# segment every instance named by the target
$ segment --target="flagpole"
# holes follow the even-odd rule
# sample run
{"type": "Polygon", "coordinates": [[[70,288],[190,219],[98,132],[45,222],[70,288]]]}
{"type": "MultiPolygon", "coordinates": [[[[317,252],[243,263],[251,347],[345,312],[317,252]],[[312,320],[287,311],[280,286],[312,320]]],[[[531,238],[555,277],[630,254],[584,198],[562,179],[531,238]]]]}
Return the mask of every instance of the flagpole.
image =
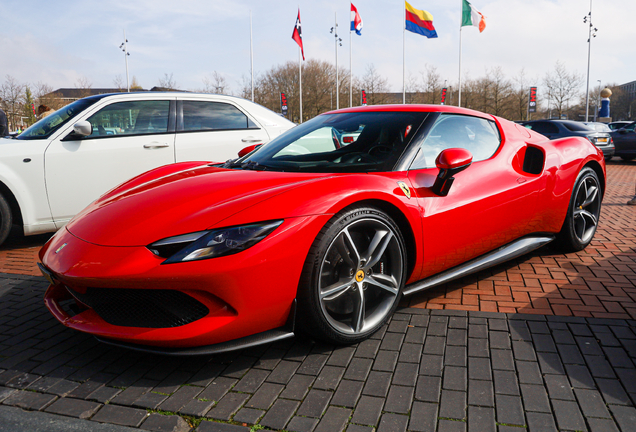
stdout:
{"type": "Polygon", "coordinates": [[[459,76],[458,97],[458,106],[461,107],[461,101],[462,81],[462,71],[461,67],[462,59],[462,28],[461,23],[460,21],[460,25],[459,46],[459,76]]]}
{"type": "Polygon", "coordinates": [[[404,7],[404,12],[403,37],[403,104],[405,104],[405,52],[405,42],[406,22],[406,7],[404,7]]]}
{"type": "Polygon", "coordinates": [[[350,35],[350,79],[349,98],[349,104],[351,108],[352,106],[352,31],[351,28],[349,33],[350,35]]]}
{"type": "Polygon", "coordinates": [[[302,106],[303,108],[302,101],[302,61],[300,45],[298,49],[299,55],[299,100],[300,106],[299,110],[300,112],[300,116],[299,123],[303,123],[302,110],[302,106]]]}
{"type": "Polygon", "coordinates": [[[251,76],[251,101],[254,102],[254,79],[253,58],[253,47],[252,26],[252,12],[250,9],[250,54],[251,76]]]}
{"type": "Polygon", "coordinates": [[[338,38],[337,25],[338,27],[337,20],[337,11],[334,16],[335,16],[335,55],[336,63],[335,61],[336,77],[336,109],[339,109],[339,86],[338,65],[338,42],[339,44],[338,38]]]}

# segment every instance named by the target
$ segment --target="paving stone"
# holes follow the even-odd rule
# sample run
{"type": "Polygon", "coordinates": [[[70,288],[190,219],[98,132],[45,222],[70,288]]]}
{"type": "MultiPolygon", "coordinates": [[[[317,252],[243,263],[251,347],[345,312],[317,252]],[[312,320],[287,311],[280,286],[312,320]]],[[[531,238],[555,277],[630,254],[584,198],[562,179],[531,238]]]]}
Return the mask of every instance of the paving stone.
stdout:
{"type": "Polygon", "coordinates": [[[591,432],[619,432],[618,428],[613,420],[597,418],[586,418],[587,421],[590,427],[591,432]]]}
{"type": "Polygon", "coordinates": [[[438,337],[430,336],[430,327],[429,329],[429,334],[425,340],[423,352],[424,354],[435,355],[440,355],[440,356],[444,354],[445,342],[445,337],[438,337]]]}
{"type": "Polygon", "coordinates": [[[543,380],[539,366],[538,362],[516,361],[515,363],[519,379],[519,383],[526,384],[534,384],[541,385],[543,384],[543,380]]]}
{"type": "Polygon", "coordinates": [[[546,375],[544,378],[549,395],[550,399],[570,400],[574,402],[575,398],[571,386],[566,376],[556,375],[546,375]]]}
{"type": "Polygon", "coordinates": [[[628,393],[636,393],[636,370],[632,369],[618,369],[617,367],[616,372],[619,379],[628,393]]]}
{"type": "Polygon", "coordinates": [[[411,327],[407,329],[406,337],[404,339],[404,343],[423,344],[426,336],[427,327],[411,327]]]}
{"type": "Polygon", "coordinates": [[[325,366],[320,373],[320,374],[314,382],[313,387],[315,388],[327,390],[335,390],[343,376],[345,371],[345,369],[341,367],[329,366],[325,366]]]}
{"type": "Polygon", "coordinates": [[[1,402],[14,393],[18,391],[17,390],[4,387],[0,387],[0,402],[1,402]]]}
{"type": "MultiPolygon", "coordinates": [[[[280,384],[287,384],[291,379],[294,375],[300,366],[300,363],[290,361],[282,360],[276,367],[266,379],[269,382],[280,384]]],[[[326,362],[326,355],[321,357],[325,357],[326,362]]]]}
{"type": "Polygon", "coordinates": [[[3,402],[4,405],[16,406],[17,407],[29,410],[42,410],[54,402],[58,397],[54,395],[44,394],[28,391],[18,390],[15,392],[10,394],[3,402]]]}
{"type": "Polygon", "coordinates": [[[609,405],[609,407],[620,428],[624,431],[633,430],[634,426],[636,423],[636,408],[632,407],[616,405],[609,405]]]}
{"type": "MultiPolygon", "coordinates": [[[[428,327],[428,325],[430,318],[428,315],[413,315],[411,319],[410,324],[416,327],[428,327]]],[[[424,311],[427,312],[429,311],[424,311]]]]}
{"type": "Polygon", "coordinates": [[[414,391],[414,387],[390,386],[389,393],[385,404],[384,411],[403,414],[408,414],[413,400],[414,391]]]}
{"type": "MultiPolygon", "coordinates": [[[[424,346],[420,344],[407,343],[403,344],[398,357],[398,362],[419,363],[420,361],[423,347],[424,346]]],[[[447,349],[451,347],[447,347],[447,349]]]]}
{"type": "Polygon", "coordinates": [[[150,392],[144,394],[132,403],[133,406],[142,408],[153,409],[157,409],[164,401],[168,399],[169,396],[150,392]]]}
{"type": "Polygon", "coordinates": [[[532,334],[550,334],[550,330],[546,322],[540,322],[528,321],[527,324],[529,329],[532,334]]]}
{"type": "Polygon", "coordinates": [[[264,410],[255,409],[251,408],[243,407],[233,416],[233,421],[237,422],[250,424],[254,424],[258,423],[258,419],[259,419],[265,414],[264,410]]]}
{"type": "Polygon", "coordinates": [[[236,425],[203,420],[197,428],[195,432],[250,432],[250,428],[236,425]]]}
{"type": "Polygon", "coordinates": [[[581,324],[569,324],[569,326],[572,332],[575,336],[593,336],[593,335],[589,327],[589,326],[581,324]]]}
{"type": "Polygon", "coordinates": [[[450,390],[467,391],[467,367],[460,367],[449,366],[445,368],[443,382],[443,388],[450,390]]]}
{"type": "Polygon", "coordinates": [[[610,364],[604,357],[598,356],[585,356],[585,360],[590,371],[593,377],[598,378],[615,378],[615,374],[610,364]]]}
{"type": "Polygon", "coordinates": [[[468,353],[469,357],[489,357],[488,343],[488,339],[473,339],[469,338],[468,343],[468,353]]]}
{"type": "Polygon", "coordinates": [[[405,335],[397,333],[387,333],[383,339],[380,346],[380,350],[386,350],[399,351],[401,347],[404,340],[405,335]]]}
{"type": "Polygon", "coordinates": [[[505,332],[497,331],[489,331],[490,346],[491,348],[500,349],[511,349],[511,343],[509,333],[505,332]]]}
{"type": "Polygon", "coordinates": [[[549,353],[538,353],[538,358],[540,369],[543,374],[552,374],[565,375],[565,370],[560,358],[557,354],[549,353]]]}
{"type": "Polygon", "coordinates": [[[347,367],[352,359],[355,352],[356,348],[352,347],[342,347],[335,349],[327,361],[327,365],[336,366],[347,367]]]}
{"type": "Polygon", "coordinates": [[[343,431],[351,415],[351,410],[347,409],[330,406],[325,414],[320,421],[314,432],[338,432],[343,431]]]}
{"type": "Polygon", "coordinates": [[[450,317],[449,318],[449,325],[448,323],[449,328],[453,328],[466,329],[468,328],[468,319],[465,317],[456,316],[452,316],[450,317]]]}
{"type": "Polygon", "coordinates": [[[634,369],[634,364],[627,354],[624,349],[620,348],[608,347],[604,347],[603,350],[605,355],[609,360],[610,364],[615,368],[627,368],[634,369]]]}
{"type": "Polygon", "coordinates": [[[103,383],[92,381],[87,381],[77,387],[68,394],[68,396],[79,399],[83,399],[87,397],[96,390],[104,385],[103,383]]]}
{"type": "Polygon", "coordinates": [[[466,432],[466,423],[461,421],[453,421],[444,419],[439,421],[439,425],[437,431],[440,432],[466,432]]]}
{"type": "Polygon", "coordinates": [[[87,400],[91,400],[103,403],[109,402],[123,390],[111,387],[103,386],[91,393],[86,397],[87,400]]]}
{"type": "Polygon", "coordinates": [[[573,388],[582,388],[591,389],[595,388],[594,380],[586,366],[578,365],[565,365],[567,375],[571,384],[573,388]]]}
{"type": "Polygon", "coordinates": [[[119,405],[131,405],[135,401],[141,396],[146,393],[150,391],[154,386],[148,382],[141,379],[139,383],[127,388],[119,394],[113,399],[113,402],[119,405]]]}
{"type": "Polygon", "coordinates": [[[326,391],[312,389],[305,398],[297,412],[297,415],[309,417],[321,417],[333,395],[333,393],[326,391]]]}
{"type": "Polygon", "coordinates": [[[421,376],[418,379],[416,388],[415,397],[418,400],[435,403],[439,402],[441,386],[441,377],[421,376]]]}
{"type": "Polygon", "coordinates": [[[379,348],[381,342],[377,340],[368,339],[359,343],[354,356],[355,357],[374,358],[379,348]]]}
{"type": "Polygon", "coordinates": [[[585,417],[610,418],[611,420],[611,416],[600,393],[595,390],[575,389],[577,400],[582,412],[585,417]]]}
{"type": "Polygon", "coordinates": [[[515,360],[536,361],[536,355],[533,346],[530,342],[526,341],[512,340],[512,346],[514,353],[515,360]]]}
{"type": "Polygon", "coordinates": [[[373,360],[371,359],[354,357],[352,360],[345,373],[344,378],[354,380],[359,380],[363,381],[366,380],[373,364],[373,360]]]}
{"type": "Polygon", "coordinates": [[[467,346],[467,330],[461,329],[449,328],[447,335],[447,346],[467,346]]]}
{"type": "Polygon", "coordinates": [[[191,429],[185,420],[179,416],[175,415],[164,415],[153,413],[142,423],[141,428],[147,430],[161,432],[189,432],[191,429]]]}
{"type": "Polygon", "coordinates": [[[564,344],[576,344],[576,343],[572,334],[569,330],[554,330],[552,334],[554,340],[557,345],[564,344]]]}
{"type": "Polygon", "coordinates": [[[495,413],[494,408],[469,406],[468,411],[468,429],[471,430],[483,432],[496,432],[495,413]]]}
{"type": "Polygon", "coordinates": [[[470,324],[472,325],[469,325],[468,333],[468,337],[471,338],[488,338],[488,327],[486,324],[482,325],[470,324]]]}
{"type": "Polygon", "coordinates": [[[397,363],[399,352],[395,351],[390,351],[380,350],[377,355],[372,368],[374,370],[391,372],[394,370],[397,363]]]}
{"type": "Polygon", "coordinates": [[[410,386],[414,386],[417,380],[418,373],[419,369],[419,364],[415,363],[404,363],[398,362],[396,369],[393,375],[392,383],[397,385],[410,386]]]}
{"type": "Polygon", "coordinates": [[[488,407],[494,407],[494,399],[493,384],[491,381],[469,380],[468,393],[468,404],[472,405],[488,407]]]}
{"type": "Polygon", "coordinates": [[[631,405],[631,401],[629,397],[618,380],[612,379],[596,379],[597,386],[607,404],[631,405]]]}
{"type": "Polygon", "coordinates": [[[502,424],[515,425],[525,425],[525,421],[522,407],[521,398],[516,396],[500,395],[495,395],[495,404],[497,416],[497,422],[502,424]]]}
{"type": "Polygon", "coordinates": [[[466,393],[457,391],[447,390],[442,390],[440,407],[439,410],[439,416],[444,418],[459,419],[465,419],[466,415],[466,393]]]}
{"type": "Polygon", "coordinates": [[[91,420],[103,423],[111,423],[125,426],[138,427],[148,415],[146,410],[113,405],[104,405],[92,418],[91,420]]]}
{"type": "Polygon", "coordinates": [[[382,416],[378,430],[378,432],[405,432],[406,430],[409,419],[406,415],[402,415],[390,413],[386,413],[382,415],[382,416]]]}
{"type": "Polygon", "coordinates": [[[495,394],[506,394],[511,395],[518,396],[520,395],[518,382],[517,377],[515,373],[511,371],[507,371],[495,370],[493,372],[495,388],[495,394]]]}
{"type": "Polygon", "coordinates": [[[470,380],[471,379],[482,380],[492,380],[492,371],[490,361],[488,358],[469,357],[468,370],[470,380]]]}
{"type": "Polygon", "coordinates": [[[205,416],[215,404],[217,402],[213,400],[202,399],[194,399],[190,401],[178,411],[180,414],[201,417],[205,416]]]}
{"type": "Polygon", "coordinates": [[[488,319],[488,322],[489,330],[494,331],[502,331],[507,332],[509,331],[507,321],[506,319],[500,319],[490,318],[492,319],[488,319]]]}
{"type": "Polygon", "coordinates": [[[527,412],[527,419],[530,432],[557,432],[556,425],[552,414],[541,413],[533,412],[527,412]]]}
{"type": "Polygon", "coordinates": [[[320,420],[316,418],[312,418],[295,416],[289,423],[285,430],[292,432],[310,432],[314,430],[320,420]]]}
{"type": "Polygon", "coordinates": [[[437,417],[438,405],[433,403],[427,403],[415,401],[413,404],[408,429],[412,431],[423,432],[434,431],[437,423],[437,417]]]}
{"type": "Polygon", "coordinates": [[[552,404],[558,427],[561,429],[579,431],[583,431],[587,429],[585,423],[585,421],[576,402],[557,400],[552,400],[552,404]]]}
{"type": "MultiPolygon", "coordinates": [[[[280,384],[264,383],[254,395],[249,400],[246,404],[246,407],[262,409],[268,409],[274,402],[278,396],[286,388],[280,384]]],[[[308,388],[312,380],[306,382],[306,386],[290,387],[289,385],[285,391],[288,395],[280,395],[292,399],[302,400],[308,390],[308,388]]],[[[307,380],[307,378],[303,378],[299,375],[297,380],[307,380]]]]}
{"type": "Polygon", "coordinates": [[[285,399],[278,399],[261,420],[259,424],[263,426],[271,428],[275,430],[282,429],[285,427],[300,404],[299,402],[285,399]]]}
{"type": "Polygon", "coordinates": [[[233,389],[235,391],[250,393],[254,393],[260,386],[265,380],[268,376],[270,372],[263,370],[255,369],[251,369],[246,373],[236,385],[233,389]]]}
{"type": "Polygon", "coordinates": [[[63,398],[55,401],[45,411],[51,413],[86,419],[91,417],[102,405],[98,403],[91,402],[80,400],[63,398]]]}
{"type": "Polygon", "coordinates": [[[364,383],[359,381],[342,380],[330,403],[336,406],[342,406],[354,409],[361,394],[364,383]]]}
{"type": "Polygon", "coordinates": [[[526,324],[526,322],[522,321],[509,321],[509,326],[512,340],[523,340],[528,342],[532,340],[530,333],[526,324]]]}
{"type": "Polygon", "coordinates": [[[365,395],[382,397],[386,397],[390,383],[392,378],[391,373],[386,372],[372,371],[369,376],[365,385],[362,393],[365,395]]]}
{"type": "Polygon", "coordinates": [[[443,356],[427,355],[423,355],[420,364],[420,368],[419,373],[422,375],[442,376],[443,364],[443,356]]]}
{"type": "Polygon", "coordinates": [[[250,396],[249,394],[244,394],[231,392],[225,395],[213,408],[208,411],[205,416],[221,420],[230,420],[233,415],[239,410],[250,396]]]}
{"type": "Polygon", "coordinates": [[[525,410],[528,411],[551,413],[550,403],[548,399],[548,395],[545,388],[542,386],[523,384],[522,383],[521,388],[525,410]]]}
{"type": "Polygon", "coordinates": [[[444,364],[447,366],[467,366],[467,352],[466,347],[460,346],[448,346],[445,353],[444,360],[444,364]]]}
{"type": "Polygon", "coordinates": [[[378,423],[380,417],[385,403],[385,399],[376,397],[362,396],[359,401],[351,420],[352,423],[374,426],[378,423]]]}
{"type": "Polygon", "coordinates": [[[510,350],[500,350],[493,349],[491,352],[491,362],[493,370],[505,370],[514,371],[515,366],[514,365],[513,352],[510,350]]]}
{"type": "Polygon", "coordinates": [[[166,401],[161,404],[159,408],[162,410],[172,412],[177,412],[188,403],[202,391],[202,388],[193,386],[182,386],[179,390],[169,397],[166,401]]]}

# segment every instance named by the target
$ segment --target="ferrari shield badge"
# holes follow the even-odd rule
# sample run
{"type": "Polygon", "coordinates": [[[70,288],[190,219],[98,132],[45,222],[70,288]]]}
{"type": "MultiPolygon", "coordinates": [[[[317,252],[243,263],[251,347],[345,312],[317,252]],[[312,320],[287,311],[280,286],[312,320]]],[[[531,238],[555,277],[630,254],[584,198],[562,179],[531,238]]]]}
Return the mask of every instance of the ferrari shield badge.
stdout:
{"type": "Polygon", "coordinates": [[[400,188],[404,193],[407,198],[410,199],[411,195],[410,189],[407,184],[401,181],[398,181],[397,183],[400,188]]]}
{"type": "Polygon", "coordinates": [[[67,243],[65,243],[59,247],[55,252],[55,254],[58,254],[63,248],[67,246],[67,243]]]}

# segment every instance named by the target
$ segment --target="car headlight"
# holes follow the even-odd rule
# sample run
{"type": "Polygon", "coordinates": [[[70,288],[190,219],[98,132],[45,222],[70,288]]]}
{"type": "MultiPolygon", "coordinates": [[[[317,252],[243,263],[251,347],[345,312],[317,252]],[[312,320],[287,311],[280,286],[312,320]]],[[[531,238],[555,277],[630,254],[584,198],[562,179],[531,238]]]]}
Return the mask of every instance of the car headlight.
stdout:
{"type": "Polygon", "coordinates": [[[245,250],[258,243],[282,224],[283,220],[276,220],[239,226],[216,229],[192,233],[166,238],[153,243],[146,247],[156,255],[168,259],[161,264],[166,264],[201,260],[234,254],[245,250]]]}

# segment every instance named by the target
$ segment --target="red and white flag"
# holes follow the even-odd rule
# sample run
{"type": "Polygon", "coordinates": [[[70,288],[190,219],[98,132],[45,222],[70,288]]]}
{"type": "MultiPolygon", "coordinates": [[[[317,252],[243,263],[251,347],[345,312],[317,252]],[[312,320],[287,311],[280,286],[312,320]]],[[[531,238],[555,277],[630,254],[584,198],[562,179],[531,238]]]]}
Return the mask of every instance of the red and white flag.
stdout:
{"type": "Polygon", "coordinates": [[[300,12],[298,9],[298,14],[294,30],[292,35],[292,39],[298,44],[301,50],[303,60],[305,60],[303,45],[302,38],[301,23],[300,16],[300,12]]]}
{"type": "Polygon", "coordinates": [[[356,7],[351,3],[351,24],[350,31],[354,31],[359,35],[361,35],[361,31],[363,26],[363,23],[361,18],[358,12],[356,7]]]}

